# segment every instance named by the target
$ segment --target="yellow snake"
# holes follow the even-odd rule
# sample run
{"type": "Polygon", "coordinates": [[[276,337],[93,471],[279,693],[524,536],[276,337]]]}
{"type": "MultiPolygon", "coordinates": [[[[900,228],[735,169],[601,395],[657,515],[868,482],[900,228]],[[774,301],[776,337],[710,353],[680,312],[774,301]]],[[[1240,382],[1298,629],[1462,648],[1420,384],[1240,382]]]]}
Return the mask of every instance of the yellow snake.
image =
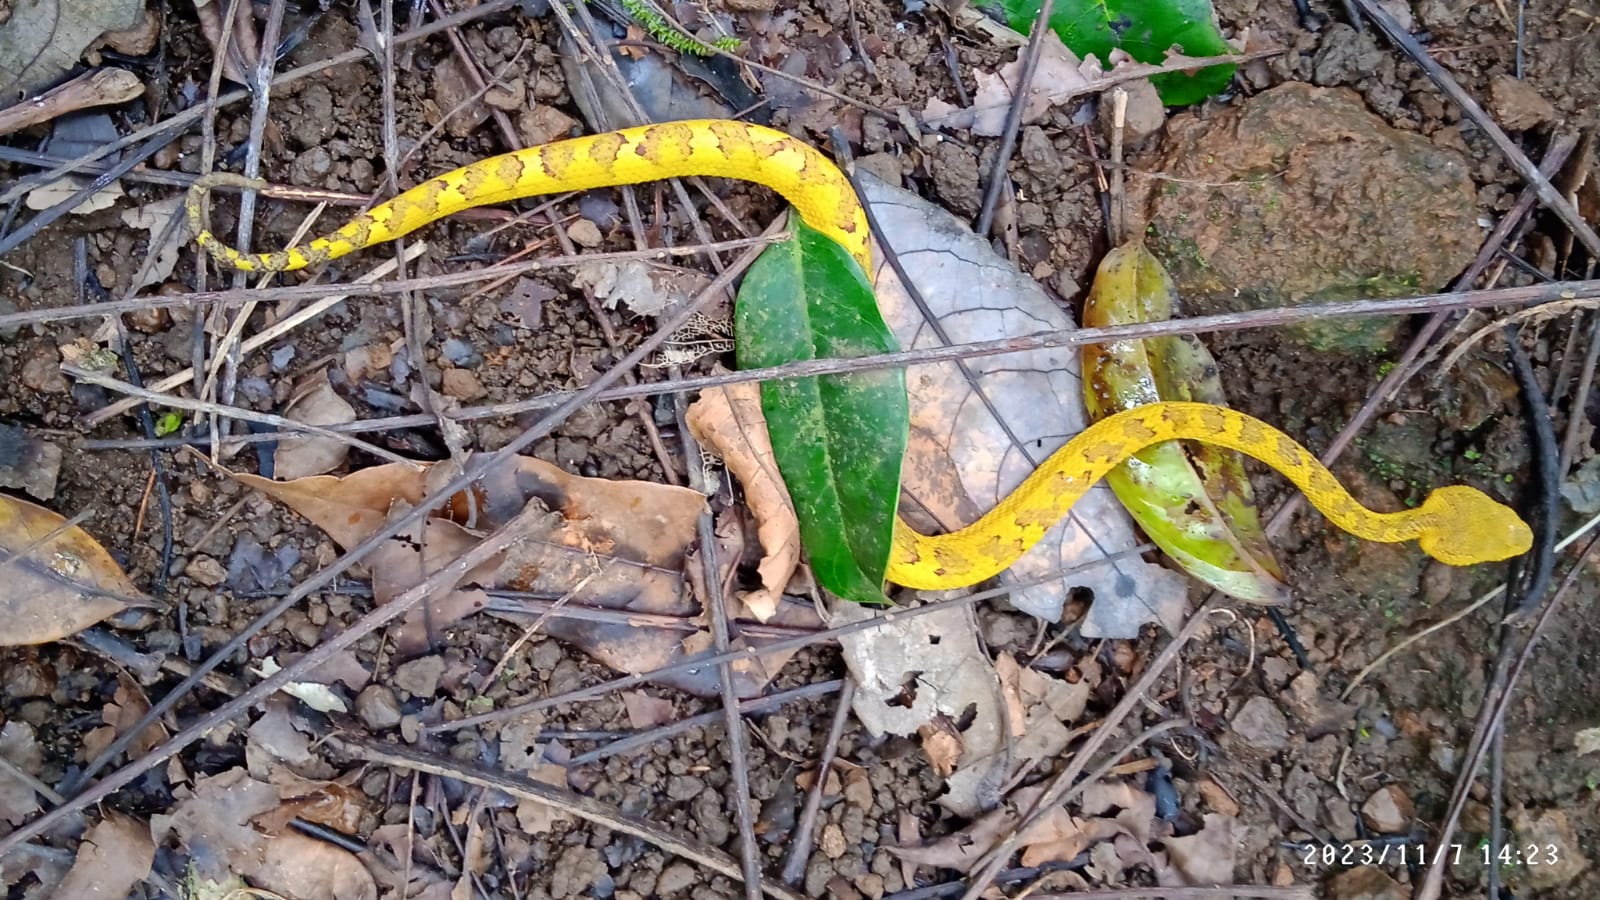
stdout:
{"type": "MultiPolygon", "coordinates": [[[[1418,540],[1422,550],[1440,561],[1457,566],[1508,559],[1526,552],[1533,541],[1529,527],[1510,509],[1471,487],[1449,486],[1433,491],[1418,508],[1394,513],[1377,513],[1359,504],[1314,456],[1280,431],[1234,410],[1198,403],[1160,402],[1125,411],[1096,422],[1057,451],[1006,499],[972,525],[947,535],[924,536],[897,520],[887,579],[915,589],[949,589],[971,585],[999,574],[1036,543],[1096,481],[1139,450],[1162,441],[1184,439],[1219,445],[1250,455],[1282,473],[1335,525],[1358,537],[1379,542],[1418,540]]],[[[395,238],[464,209],[545,194],[638,183],[680,176],[718,176],[745,180],[772,188],[788,200],[806,223],[837,241],[871,273],[870,240],[864,212],[848,180],[826,157],[809,145],[776,130],[732,121],[694,120],[639,127],[547,144],[486,159],[434,178],[357,217],[329,235],[274,253],[243,253],[223,243],[204,226],[202,203],[207,190],[218,184],[260,185],[222,172],[200,178],[190,192],[186,210],[198,244],[222,264],[248,272],[286,272],[322,263],[395,238]]]]}

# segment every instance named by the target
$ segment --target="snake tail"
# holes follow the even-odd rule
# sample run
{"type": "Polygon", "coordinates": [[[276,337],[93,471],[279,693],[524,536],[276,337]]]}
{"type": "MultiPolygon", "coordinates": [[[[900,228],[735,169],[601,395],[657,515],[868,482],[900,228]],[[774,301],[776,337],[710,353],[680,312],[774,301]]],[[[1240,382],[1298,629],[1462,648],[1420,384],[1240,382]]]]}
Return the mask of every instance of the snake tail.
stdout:
{"type": "Polygon", "coordinates": [[[1120,412],[1094,423],[1063,446],[997,506],[968,527],[945,535],[923,535],[898,522],[887,580],[916,589],[949,589],[972,585],[999,574],[1042,539],[1047,531],[1100,479],[1139,450],[1167,440],[1194,440],[1233,449],[1265,463],[1288,478],[1331,523],[1361,539],[1390,543],[1416,539],[1424,552],[1445,563],[1459,566],[1503,560],[1523,554],[1531,547],[1532,532],[1513,510],[1471,487],[1449,486],[1434,490],[1418,508],[1392,513],[1377,512],[1362,506],[1310,452],[1279,430],[1235,410],[1201,403],[1159,402],[1120,412]]]}
{"type": "Polygon", "coordinates": [[[849,182],[825,155],[804,142],[770,128],[723,120],[692,120],[637,127],[551,143],[481,160],[433,178],[356,217],[333,232],[288,249],[269,253],[245,253],[224,243],[205,226],[203,206],[204,195],[216,184],[258,186],[240,177],[220,173],[202,177],[191,189],[185,209],[196,242],[222,265],[247,272],[289,272],[328,262],[362,249],[396,239],[434,221],[469,208],[547,194],[640,183],[671,177],[718,176],[754,182],[775,190],[793,206],[804,221],[844,246],[866,271],[871,272],[869,233],[864,213],[849,182]]]}

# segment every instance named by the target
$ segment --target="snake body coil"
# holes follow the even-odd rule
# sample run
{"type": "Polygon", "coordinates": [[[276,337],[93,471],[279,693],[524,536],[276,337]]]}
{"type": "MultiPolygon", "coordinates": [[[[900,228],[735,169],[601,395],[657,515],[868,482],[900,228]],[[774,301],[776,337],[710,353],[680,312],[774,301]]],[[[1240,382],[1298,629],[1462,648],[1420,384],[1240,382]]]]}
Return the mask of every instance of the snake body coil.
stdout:
{"type": "MultiPolygon", "coordinates": [[[[1313,455],[1280,431],[1234,410],[1199,403],[1161,402],[1125,411],[1096,422],[1057,451],[1010,495],[971,526],[946,535],[924,536],[898,520],[887,576],[894,583],[918,589],[948,589],[971,585],[1000,573],[1037,542],[1096,481],[1139,450],[1166,440],[1193,440],[1228,447],[1260,460],[1289,478],[1332,523],[1358,537],[1379,542],[1417,540],[1423,550],[1440,561],[1457,566],[1508,559],[1528,551],[1532,532],[1512,510],[1468,486],[1449,486],[1432,491],[1418,508],[1392,513],[1378,513],[1361,506],[1313,455]]],[[[758,183],[781,193],[809,225],[834,239],[872,273],[866,217],[848,180],[816,149],[779,131],[732,121],[694,120],[639,127],[548,144],[482,160],[434,178],[357,217],[329,235],[274,253],[243,253],[221,242],[204,225],[203,198],[217,184],[254,184],[221,172],[197,180],[188,198],[187,213],[198,244],[224,265],[248,272],[285,272],[319,264],[395,238],[464,209],[545,194],[638,183],[679,176],[720,176],[758,183]]]]}

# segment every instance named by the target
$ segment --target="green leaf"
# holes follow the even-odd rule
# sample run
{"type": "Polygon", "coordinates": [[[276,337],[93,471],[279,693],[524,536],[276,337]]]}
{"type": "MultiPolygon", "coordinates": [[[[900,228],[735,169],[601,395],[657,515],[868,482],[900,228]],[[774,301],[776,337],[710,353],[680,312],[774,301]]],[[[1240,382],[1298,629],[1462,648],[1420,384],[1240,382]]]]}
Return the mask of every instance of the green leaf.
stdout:
{"type": "Polygon", "coordinates": [[[155,422],[155,433],[157,437],[164,437],[180,430],[183,424],[183,417],[181,413],[176,411],[168,411],[157,416],[155,422]]]}
{"type": "MultiPolygon", "coordinates": [[[[858,603],[888,603],[882,588],[889,557],[899,494],[900,471],[909,433],[909,411],[904,371],[898,369],[763,382],[762,402],[778,465],[797,509],[802,539],[819,584],[835,594],[858,603]]],[[[745,275],[736,304],[737,359],[742,370],[803,360],[862,356],[896,350],[895,338],[881,317],[871,286],[859,265],[840,245],[791,216],[792,239],[769,247],[745,275]]]]}
{"type": "MultiPolygon", "coordinates": [[[[1140,62],[1155,64],[1162,63],[1168,50],[1177,45],[1185,55],[1196,57],[1223,55],[1234,52],[1220,32],[1209,0],[1055,0],[1049,24],[1068,48],[1081,57],[1093,54],[1104,65],[1112,49],[1120,48],[1140,62]]],[[[1173,72],[1151,78],[1166,106],[1182,106],[1197,103],[1226,89],[1236,67],[1223,64],[1192,72],[1173,72]]],[[[1030,31],[1041,7],[1041,0],[990,0],[998,4],[1012,28],[1024,33],[1030,31]]]]}

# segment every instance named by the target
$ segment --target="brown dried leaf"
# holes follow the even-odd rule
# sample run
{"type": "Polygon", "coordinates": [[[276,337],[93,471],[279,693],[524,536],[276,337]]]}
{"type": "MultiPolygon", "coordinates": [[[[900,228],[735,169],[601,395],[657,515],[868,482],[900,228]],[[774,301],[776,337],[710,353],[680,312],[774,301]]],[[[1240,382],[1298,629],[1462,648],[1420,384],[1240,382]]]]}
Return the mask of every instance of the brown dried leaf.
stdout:
{"type": "Polygon", "coordinates": [[[647,729],[656,727],[672,720],[673,712],[673,704],[667,699],[651,695],[643,691],[628,691],[621,694],[621,699],[628,717],[630,727],[637,729],[647,729]]]}
{"type": "MultiPolygon", "coordinates": [[[[150,709],[150,702],[140,686],[125,675],[119,673],[118,684],[112,702],[104,705],[102,715],[105,727],[94,729],[83,737],[84,759],[93,759],[130,728],[150,709]]],[[[166,739],[168,734],[164,724],[157,722],[147,727],[128,747],[129,757],[136,758],[142,756],[166,739]]]]}
{"type": "Polygon", "coordinates": [[[40,644],[70,636],[128,608],[153,605],[152,600],[139,591],[100,543],[76,526],[67,527],[48,540],[44,537],[64,527],[67,520],[46,508],[0,494],[0,600],[0,646],[40,644]]]}
{"type": "Polygon", "coordinates": [[[930,763],[939,774],[947,777],[954,772],[964,751],[964,742],[961,734],[947,716],[940,715],[919,728],[918,732],[922,740],[922,748],[930,763]]]}
{"type": "Polygon", "coordinates": [[[1123,833],[1124,829],[1115,820],[1100,818],[1075,819],[1063,808],[1052,808],[1022,835],[1019,842],[1024,848],[1022,862],[1023,866],[1036,866],[1051,862],[1069,862],[1077,858],[1085,849],[1123,833]]]}
{"type": "Polygon", "coordinates": [[[1234,877],[1235,855],[1239,845],[1237,831],[1240,826],[1236,819],[1215,813],[1205,813],[1203,829],[1189,836],[1165,838],[1163,842],[1172,868],[1167,870],[1157,869],[1157,875],[1163,885],[1209,886],[1231,884],[1234,877]]]}
{"type": "Polygon", "coordinates": [[[741,598],[759,620],[768,622],[775,612],[782,594],[798,565],[801,546],[798,521],[791,498],[777,466],[760,403],[760,386],[752,382],[705,390],[686,412],[687,425],[700,443],[718,454],[743,486],[751,512],[758,523],[758,537],[766,554],[758,568],[763,588],[743,594],[741,598]]]}
{"type": "MultiPolygon", "coordinates": [[[[281,439],[275,458],[275,479],[282,481],[290,481],[329,472],[343,464],[348,455],[350,444],[331,437],[309,435],[305,436],[287,436],[281,439]]],[[[331,383],[326,369],[321,369],[296,385],[284,414],[285,418],[308,425],[327,426],[353,422],[357,416],[354,408],[336,392],[331,383]]]]}
{"type": "Polygon", "coordinates": [[[996,657],[994,666],[1000,685],[1002,697],[1004,701],[1010,733],[1013,737],[1020,737],[1025,733],[1028,711],[1021,694],[1020,681],[1023,671],[1011,653],[1002,653],[996,657]]]}
{"type": "Polygon", "coordinates": [[[161,841],[170,833],[175,834],[188,852],[197,876],[219,883],[234,875],[247,875],[262,864],[269,837],[252,825],[254,819],[275,809],[279,803],[278,793],[272,785],[252,779],[244,768],[235,768],[212,776],[198,775],[192,788],[179,786],[174,792],[177,802],[170,812],[152,817],[152,834],[161,841]]]}
{"type": "MultiPolygon", "coordinates": [[[[535,835],[549,832],[556,825],[571,821],[571,815],[552,806],[526,798],[519,798],[515,813],[518,823],[526,834],[535,835]]],[[[534,780],[566,791],[569,787],[566,766],[543,762],[529,770],[526,774],[534,780]]]]}
{"type": "MultiPolygon", "coordinates": [[[[374,589],[380,600],[398,595],[475,544],[481,535],[516,517],[529,502],[539,502],[554,512],[534,521],[518,543],[409,614],[401,628],[402,643],[413,651],[430,643],[446,627],[476,609],[490,590],[522,592],[540,600],[496,599],[489,612],[526,627],[539,620],[545,633],[573,642],[613,669],[636,674],[679,661],[710,645],[709,634],[662,626],[661,616],[677,622],[693,619],[700,611],[682,576],[706,501],[698,491],[638,481],[617,481],[573,475],[539,459],[519,457],[487,473],[469,493],[459,494],[431,513],[426,525],[394,539],[373,557],[374,589]],[[544,615],[551,600],[611,612],[609,617],[574,618],[544,615]]],[[[445,469],[393,464],[363,470],[342,478],[320,476],[280,483],[245,475],[234,476],[303,514],[346,549],[372,535],[394,511],[417,505],[445,469]]],[[[785,651],[735,665],[735,690],[742,697],[756,696],[793,653],[785,651]]],[[[662,682],[705,696],[718,691],[718,673],[711,667],[665,677],[662,682]]],[[[786,603],[778,615],[782,624],[814,624],[809,611],[786,603]]]]}
{"type": "Polygon", "coordinates": [[[12,720],[0,727],[0,755],[9,765],[0,767],[0,821],[20,825],[41,809],[32,784],[17,775],[38,776],[43,770],[43,755],[36,741],[33,727],[23,722],[12,720]]]}
{"type": "Polygon", "coordinates": [[[1112,809],[1118,809],[1115,820],[1121,827],[1142,841],[1149,842],[1155,818],[1155,797],[1127,781],[1110,782],[1096,782],[1085,787],[1079,806],[1085,816],[1100,816],[1112,809]]]}
{"type": "Polygon", "coordinates": [[[252,883],[283,897],[292,897],[298,900],[377,900],[378,892],[373,878],[357,856],[344,849],[289,830],[266,843],[262,862],[250,874],[252,883]]]}
{"type": "Polygon", "coordinates": [[[156,848],[148,824],[114,812],[107,812],[104,819],[90,828],[83,837],[73,866],[51,896],[65,900],[121,900],[150,873],[156,848]]]}
{"type": "Polygon", "coordinates": [[[408,508],[420,503],[425,493],[422,472],[406,465],[392,464],[360,470],[343,477],[315,476],[284,482],[279,482],[244,473],[233,473],[236,480],[277,500],[310,521],[341,546],[348,549],[377,531],[385,522],[392,506],[403,502],[408,508]]]}
{"type": "Polygon", "coordinates": [[[1018,816],[1013,810],[1002,808],[983,815],[964,829],[928,843],[913,847],[884,847],[888,852],[905,862],[967,872],[1017,824],[1018,816]]]}

